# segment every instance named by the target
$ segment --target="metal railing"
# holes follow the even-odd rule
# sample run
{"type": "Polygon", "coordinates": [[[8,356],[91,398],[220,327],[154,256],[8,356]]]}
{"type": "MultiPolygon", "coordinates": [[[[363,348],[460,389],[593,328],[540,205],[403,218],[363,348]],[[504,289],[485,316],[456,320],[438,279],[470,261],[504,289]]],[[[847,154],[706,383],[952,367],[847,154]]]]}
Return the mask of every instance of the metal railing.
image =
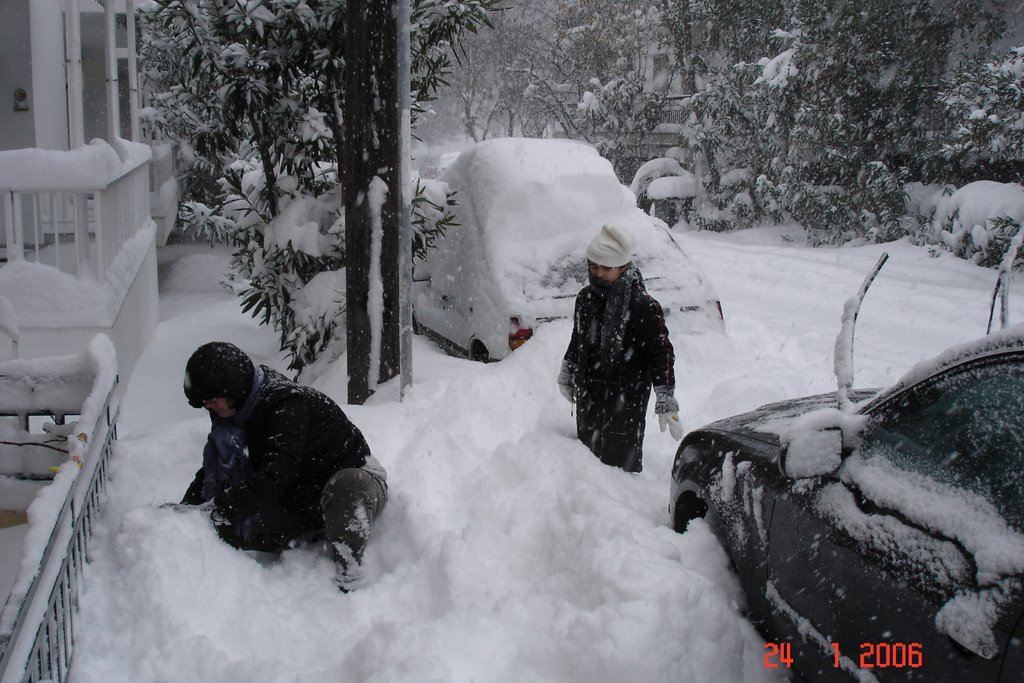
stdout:
{"type": "MultiPolygon", "coordinates": [[[[73,650],[76,614],[83,580],[83,568],[93,527],[108,480],[108,463],[113,441],[116,437],[117,406],[115,396],[116,377],[106,386],[94,386],[86,402],[99,401],[100,408],[82,415],[81,419],[93,418],[87,426],[79,422],[78,430],[91,433],[78,470],[70,482],[38,562],[38,567],[26,589],[12,591],[0,614],[0,683],[34,683],[67,681],[73,650]]],[[[64,416],[68,406],[54,406],[54,409],[11,411],[5,407],[1,415],[14,415],[27,422],[33,415],[64,416]]],[[[59,473],[50,486],[57,486],[62,480],[59,473]]]]}

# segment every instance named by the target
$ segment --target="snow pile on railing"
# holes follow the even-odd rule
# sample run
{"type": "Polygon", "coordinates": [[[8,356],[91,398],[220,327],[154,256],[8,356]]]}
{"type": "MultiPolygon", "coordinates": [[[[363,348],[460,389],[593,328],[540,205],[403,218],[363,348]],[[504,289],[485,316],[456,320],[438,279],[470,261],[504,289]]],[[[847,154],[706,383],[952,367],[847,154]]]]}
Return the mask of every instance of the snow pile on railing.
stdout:
{"type": "Polygon", "coordinates": [[[70,151],[29,148],[0,151],[0,190],[37,190],[51,188],[67,191],[101,189],[131,170],[148,161],[153,153],[148,145],[121,140],[115,140],[116,147],[101,139],[95,139],[88,144],[70,151]]]}

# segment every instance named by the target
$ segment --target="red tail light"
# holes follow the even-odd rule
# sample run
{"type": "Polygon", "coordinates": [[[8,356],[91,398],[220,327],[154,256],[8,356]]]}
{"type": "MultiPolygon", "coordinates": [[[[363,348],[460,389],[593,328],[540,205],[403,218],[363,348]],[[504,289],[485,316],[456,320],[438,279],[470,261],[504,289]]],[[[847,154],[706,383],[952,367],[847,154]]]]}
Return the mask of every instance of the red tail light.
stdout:
{"type": "Polygon", "coordinates": [[[514,350],[523,345],[526,341],[532,337],[533,332],[532,328],[524,325],[519,316],[510,316],[509,323],[509,349],[514,350]]]}

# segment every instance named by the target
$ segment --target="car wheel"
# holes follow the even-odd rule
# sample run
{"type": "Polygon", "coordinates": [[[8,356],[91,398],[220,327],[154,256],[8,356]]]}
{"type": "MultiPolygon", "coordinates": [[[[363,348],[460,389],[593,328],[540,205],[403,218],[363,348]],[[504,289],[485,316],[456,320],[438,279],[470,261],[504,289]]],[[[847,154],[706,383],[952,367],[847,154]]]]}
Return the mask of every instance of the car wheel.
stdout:
{"type": "Polygon", "coordinates": [[[691,520],[699,518],[704,518],[708,510],[708,504],[694,491],[690,490],[686,490],[681,493],[676,502],[673,523],[673,527],[676,532],[682,533],[686,531],[691,520]]]}
{"type": "Polygon", "coordinates": [[[470,351],[470,359],[476,361],[486,363],[490,361],[490,356],[488,351],[484,344],[477,340],[473,340],[470,351]]]}

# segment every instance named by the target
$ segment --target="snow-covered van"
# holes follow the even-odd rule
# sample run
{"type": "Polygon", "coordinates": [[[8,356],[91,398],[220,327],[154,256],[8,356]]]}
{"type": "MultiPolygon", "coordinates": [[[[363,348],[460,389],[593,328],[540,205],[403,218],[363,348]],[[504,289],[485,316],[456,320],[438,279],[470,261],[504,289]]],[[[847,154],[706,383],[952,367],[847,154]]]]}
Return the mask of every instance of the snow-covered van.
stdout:
{"type": "Polygon", "coordinates": [[[637,207],[634,194],[618,181],[610,163],[589,145],[571,140],[510,138],[480,142],[462,153],[440,179],[456,199],[455,222],[423,260],[414,262],[413,309],[416,329],[437,341],[449,352],[480,360],[500,360],[528,339],[537,324],[572,315],[575,296],[587,281],[585,248],[604,223],[611,223],[626,231],[633,241],[634,258],[652,295],[662,304],[673,328],[689,332],[724,331],[721,305],[708,282],[678,244],[663,221],[650,217],[637,207]]]}

